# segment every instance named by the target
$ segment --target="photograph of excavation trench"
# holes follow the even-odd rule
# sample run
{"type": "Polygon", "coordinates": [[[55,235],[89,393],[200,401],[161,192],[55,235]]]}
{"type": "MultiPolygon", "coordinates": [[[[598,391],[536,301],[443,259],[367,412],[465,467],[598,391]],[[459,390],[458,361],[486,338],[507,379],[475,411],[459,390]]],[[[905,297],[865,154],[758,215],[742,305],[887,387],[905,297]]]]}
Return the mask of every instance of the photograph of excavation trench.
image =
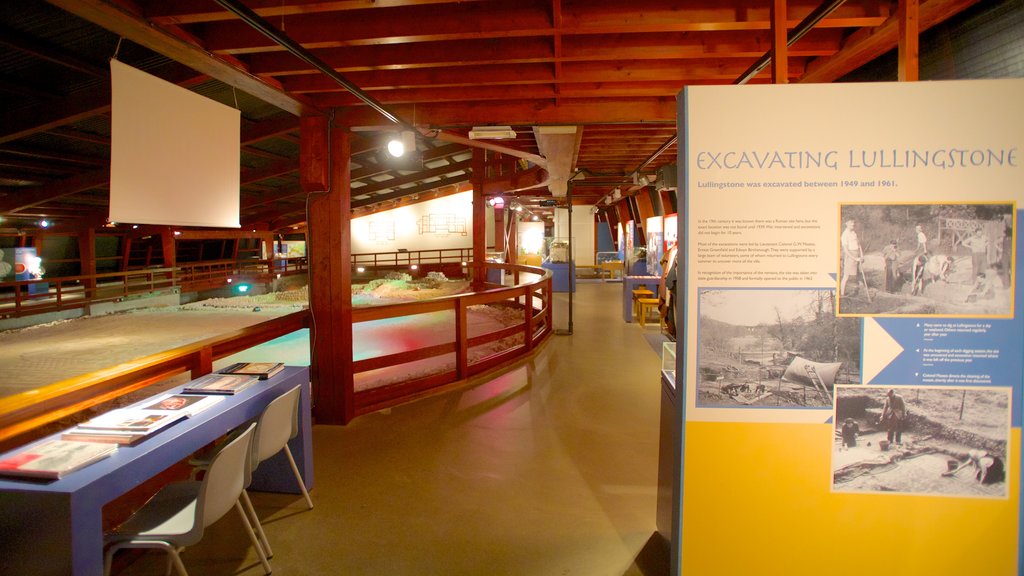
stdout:
{"type": "Polygon", "coordinates": [[[837,318],[835,311],[835,291],[830,289],[704,289],[699,294],[697,405],[704,407],[832,408],[833,402],[832,391],[836,383],[855,384],[861,381],[860,359],[861,323],[860,318],[837,318]]]}
{"type": "Polygon", "coordinates": [[[966,388],[837,386],[832,453],[832,492],[888,492],[910,494],[1003,498],[1007,497],[1006,469],[1009,428],[1011,388],[966,388]],[[887,406],[903,405],[905,414],[898,426],[901,432],[890,439],[889,431],[896,426],[886,410],[887,406]],[[890,389],[898,400],[888,400],[890,389]]]}

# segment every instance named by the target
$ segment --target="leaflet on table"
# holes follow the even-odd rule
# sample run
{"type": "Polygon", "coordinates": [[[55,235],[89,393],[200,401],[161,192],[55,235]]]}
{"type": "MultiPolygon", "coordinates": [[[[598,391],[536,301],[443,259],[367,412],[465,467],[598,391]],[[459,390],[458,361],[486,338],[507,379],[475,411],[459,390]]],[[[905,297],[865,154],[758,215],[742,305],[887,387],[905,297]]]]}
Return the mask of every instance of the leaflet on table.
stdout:
{"type": "MultiPolygon", "coordinates": [[[[921,125],[938,128],[915,111],[886,115],[884,131],[854,129],[829,115],[815,122],[764,125],[735,120],[736,130],[723,129],[716,119],[750,113],[750,100],[782,97],[770,90],[722,90],[700,87],[687,95],[687,279],[687,420],[822,423],[833,419],[837,387],[858,386],[880,406],[889,387],[1010,387],[1020,394],[1022,335],[1021,314],[1015,314],[1020,245],[1017,232],[1021,152],[1016,142],[977,128],[974,121],[957,119],[941,125],[941,142],[921,135],[921,125]]],[[[951,109],[971,101],[976,85],[951,83],[947,92],[951,109]]],[[[1020,425],[1020,400],[1006,403],[1016,427],[1020,425]]],[[[808,98],[825,98],[826,88],[807,88],[808,98]]]]}
{"type": "Polygon", "coordinates": [[[116,451],[118,445],[58,440],[51,440],[41,444],[17,451],[0,460],[0,475],[38,478],[45,479],[57,479],[110,455],[116,451]]]}
{"type": "Polygon", "coordinates": [[[224,394],[229,395],[234,394],[243,390],[257,382],[259,378],[255,376],[228,374],[207,374],[185,385],[182,391],[183,393],[198,394],[224,394]]]}

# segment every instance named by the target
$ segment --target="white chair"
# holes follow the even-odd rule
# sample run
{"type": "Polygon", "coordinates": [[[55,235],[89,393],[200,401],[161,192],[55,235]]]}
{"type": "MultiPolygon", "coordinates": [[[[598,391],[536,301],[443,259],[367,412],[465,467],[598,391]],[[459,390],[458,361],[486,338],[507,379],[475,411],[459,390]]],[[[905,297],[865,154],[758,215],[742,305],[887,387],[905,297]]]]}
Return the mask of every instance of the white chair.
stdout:
{"type": "Polygon", "coordinates": [[[200,541],[205,528],[222,517],[233,507],[237,510],[249,537],[255,547],[266,574],[271,574],[271,567],[239,501],[252,465],[252,444],[254,437],[255,424],[251,424],[233,435],[213,456],[202,480],[171,483],[162,489],[127,521],[105,537],[108,546],[104,558],[104,574],[109,575],[113,557],[116,551],[125,548],[156,548],[165,550],[168,555],[168,575],[172,562],[180,576],[188,576],[179,554],[181,550],[200,541]]]}
{"type": "Polygon", "coordinates": [[[256,455],[252,462],[254,471],[259,464],[280,452],[284,451],[302,494],[309,509],[313,509],[313,503],[288,445],[289,441],[297,436],[299,429],[299,405],[301,386],[296,386],[270,403],[259,418],[253,449],[256,455]]]}
{"type": "MultiPolygon", "coordinates": [[[[245,487],[249,486],[252,472],[264,461],[284,450],[290,466],[309,509],[313,509],[313,503],[287,443],[298,434],[298,413],[301,387],[297,386],[270,402],[257,420],[255,437],[253,442],[251,464],[245,479],[245,487]]],[[[268,558],[273,558],[273,552],[247,492],[243,490],[239,497],[253,525],[264,554],[268,558]]],[[[207,468],[209,463],[200,457],[189,461],[198,471],[207,468]]]]}

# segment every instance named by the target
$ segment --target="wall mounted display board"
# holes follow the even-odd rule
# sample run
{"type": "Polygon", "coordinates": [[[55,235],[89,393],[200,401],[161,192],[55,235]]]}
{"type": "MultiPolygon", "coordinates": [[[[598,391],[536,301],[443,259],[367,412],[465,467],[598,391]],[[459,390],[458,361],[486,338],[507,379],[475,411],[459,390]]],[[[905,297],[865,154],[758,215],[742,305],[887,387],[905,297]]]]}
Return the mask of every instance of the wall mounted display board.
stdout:
{"type": "Polygon", "coordinates": [[[1024,203],[1024,80],[691,87],[679,96],[680,178],[686,188],[679,233],[685,247],[681,347],[677,370],[680,375],[681,470],[671,571],[688,576],[723,574],[851,575],[1020,574],[1020,511],[1022,342],[1020,211],[1024,203]]]}

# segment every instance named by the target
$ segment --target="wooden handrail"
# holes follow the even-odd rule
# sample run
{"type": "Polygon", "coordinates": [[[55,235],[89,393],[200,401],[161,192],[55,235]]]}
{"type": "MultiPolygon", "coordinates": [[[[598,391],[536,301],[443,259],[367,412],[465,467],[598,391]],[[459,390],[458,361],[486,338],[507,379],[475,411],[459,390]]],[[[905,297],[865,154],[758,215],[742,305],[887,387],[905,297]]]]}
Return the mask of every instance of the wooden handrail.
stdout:
{"type": "Polygon", "coordinates": [[[441,297],[425,302],[401,303],[363,308],[353,310],[353,324],[430,312],[451,311],[455,314],[454,334],[451,341],[361,360],[353,363],[353,375],[455,353],[455,365],[440,373],[355,393],[355,414],[363,414],[398,404],[446,385],[455,385],[470,378],[528,354],[553,332],[551,298],[551,272],[545,269],[518,265],[486,263],[486,269],[500,269],[512,273],[516,285],[509,287],[495,287],[469,293],[441,297]],[[524,321],[518,324],[470,337],[467,330],[465,315],[468,306],[510,301],[522,305],[524,321]],[[518,334],[523,335],[523,345],[500,352],[491,357],[471,361],[470,352],[473,347],[518,334]],[[529,282],[519,283],[521,273],[537,277],[529,282]],[[539,310],[532,305],[535,300],[542,304],[539,310]]]}
{"type": "MultiPolygon", "coordinates": [[[[516,280],[516,286],[488,288],[478,292],[449,296],[422,302],[393,304],[353,310],[353,323],[406,316],[443,310],[453,310],[463,321],[457,322],[453,342],[363,360],[354,364],[357,373],[457,352],[456,368],[440,376],[436,375],[357,394],[357,413],[364,413],[420,395],[430,388],[459,382],[527,354],[552,332],[551,273],[547,270],[525,266],[487,263],[486,268],[510,271],[516,280]],[[463,317],[468,306],[513,300],[523,306],[525,322],[489,333],[469,337],[463,317]],[[522,333],[524,346],[471,363],[467,355],[473,346],[522,333]],[[519,284],[518,279],[522,273],[537,277],[530,282],[519,284]],[[539,309],[533,306],[535,300],[540,302],[539,309]]],[[[19,437],[34,429],[177,374],[189,371],[194,378],[211,372],[213,361],[297,330],[310,327],[310,314],[307,309],[254,325],[166,351],[150,355],[101,370],[0,399],[0,451],[13,446],[19,437]]],[[[168,269],[146,271],[147,282],[156,274],[168,269]]]]}
{"type": "Polygon", "coordinates": [[[176,348],[139,358],[104,369],[54,383],[43,387],[0,399],[0,447],[25,432],[177,374],[189,371],[193,378],[212,372],[212,361],[224,357],[265,341],[308,327],[309,310],[302,310],[237,330],[176,348]]]}

